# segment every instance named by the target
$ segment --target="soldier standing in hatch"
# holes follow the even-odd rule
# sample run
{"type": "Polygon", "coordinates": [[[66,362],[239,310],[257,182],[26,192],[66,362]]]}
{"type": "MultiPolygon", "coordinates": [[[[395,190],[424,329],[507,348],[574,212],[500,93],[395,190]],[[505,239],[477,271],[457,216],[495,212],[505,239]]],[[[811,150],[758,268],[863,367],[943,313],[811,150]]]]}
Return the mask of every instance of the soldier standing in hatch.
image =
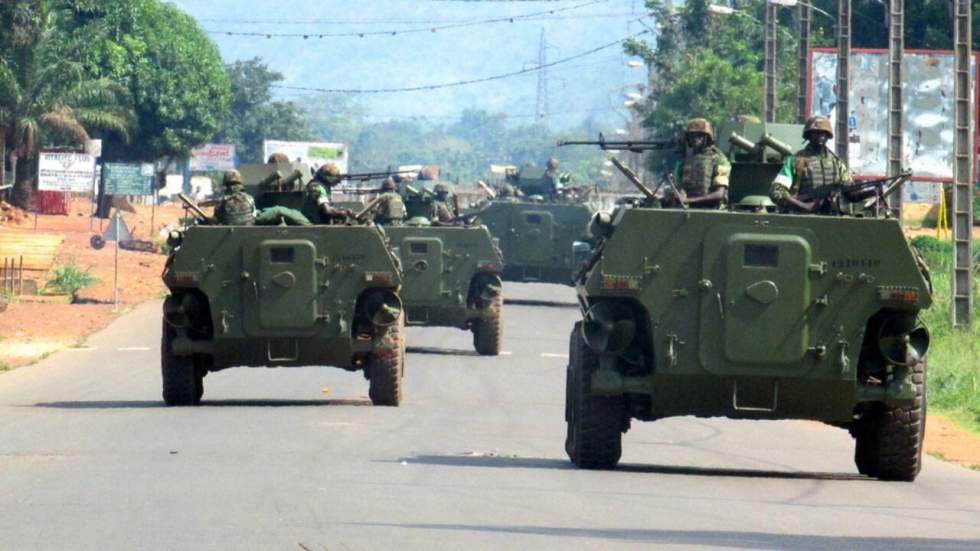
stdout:
{"type": "Polygon", "coordinates": [[[376,211],[374,219],[376,224],[385,225],[391,225],[400,224],[404,219],[406,211],[403,201],[398,193],[395,180],[389,176],[382,181],[381,192],[374,207],[376,211]]]}
{"type": "Polygon", "coordinates": [[[449,194],[450,190],[447,184],[441,182],[436,184],[434,188],[435,196],[431,204],[431,208],[430,221],[434,224],[450,224],[457,220],[457,214],[453,205],[449,198],[449,194]]]}
{"type": "Polygon", "coordinates": [[[548,159],[546,166],[546,171],[544,177],[546,183],[549,196],[553,200],[563,193],[564,188],[564,184],[570,180],[570,175],[566,173],[561,173],[558,171],[559,167],[559,161],[553,157],[548,159]]]}
{"type": "Polygon", "coordinates": [[[250,225],[254,223],[256,215],[256,209],[255,202],[251,195],[245,192],[241,174],[237,169],[225,172],[223,179],[224,192],[222,198],[215,208],[214,215],[220,225],[250,225]]]}
{"type": "Polygon", "coordinates": [[[729,176],[731,171],[731,164],[722,152],[714,146],[714,132],[710,123],[704,118],[694,118],[687,123],[684,133],[685,143],[692,152],[675,166],[674,173],[678,188],[674,198],[680,203],[695,208],[721,209],[725,207],[728,197],[729,176]]]}
{"type": "Polygon", "coordinates": [[[342,220],[353,216],[353,212],[348,209],[340,209],[333,206],[329,197],[331,188],[340,182],[340,171],[334,163],[326,163],[319,168],[311,181],[307,184],[306,193],[301,211],[313,224],[328,224],[332,222],[342,220]]]}
{"type": "MultiPolygon", "coordinates": [[[[853,183],[846,164],[826,146],[826,142],[834,136],[829,118],[815,115],[806,121],[803,132],[803,137],[807,142],[806,147],[787,159],[772,184],[770,190],[770,197],[780,207],[809,213],[818,210],[823,202],[806,200],[807,196],[826,186],[838,186],[844,190],[853,183]]],[[[861,197],[848,197],[855,200],[861,197]]]]}

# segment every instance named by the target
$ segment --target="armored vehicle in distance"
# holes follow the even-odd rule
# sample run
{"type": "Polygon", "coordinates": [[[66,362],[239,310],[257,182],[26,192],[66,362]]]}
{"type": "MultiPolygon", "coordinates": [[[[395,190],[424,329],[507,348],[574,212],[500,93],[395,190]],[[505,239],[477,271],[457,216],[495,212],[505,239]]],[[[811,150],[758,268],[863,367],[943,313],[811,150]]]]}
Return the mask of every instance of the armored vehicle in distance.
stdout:
{"type": "MultiPolygon", "coordinates": [[[[404,317],[399,293],[402,279],[396,259],[386,245],[383,231],[374,225],[231,226],[214,224],[198,210],[202,223],[171,233],[168,242],[172,249],[162,277],[170,293],[164,301],[161,355],[164,401],[169,405],[196,405],[201,401],[206,373],[237,366],[264,367],[287,367],[329,365],[363,373],[370,383],[369,396],[375,405],[399,405],[404,364],[404,317]]],[[[290,167],[289,173],[299,172],[301,177],[274,178],[291,183],[273,182],[263,175],[264,186],[248,185],[260,206],[276,200],[263,195],[264,188],[286,203],[302,196],[302,183],[310,172],[304,167],[290,167]]],[[[264,165],[243,170],[247,175],[274,171],[291,165],[264,165]]]]}
{"type": "MultiPolygon", "coordinates": [[[[782,154],[763,144],[771,129],[759,124],[728,129],[720,143],[741,143],[728,154],[733,162],[731,185],[734,211],[619,206],[611,216],[597,215],[590,228],[601,241],[575,286],[584,318],[572,329],[566,384],[567,454],[581,468],[612,469],[620,459],[622,436],[634,418],[645,421],[684,415],[746,419],[809,419],[848,429],[856,440],[855,460],[859,473],[886,480],[913,480],[920,470],[925,414],[925,376],[928,333],[918,320],[918,313],[931,305],[931,284],[926,266],[907,242],[898,221],[881,213],[884,192],[838,216],[779,214],[757,206],[781,165],[782,154]]],[[[800,126],[791,133],[799,145],[800,126]]]]}
{"type": "Polygon", "coordinates": [[[498,355],[503,331],[502,257],[485,226],[472,224],[473,216],[463,216],[450,224],[434,224],[430,218],[435,182],[431,181],[403,182],[401,193],[407,211],[405,224],[384,226],[390,245],[400,258],[403,271],[403,286],[401,294],[406,314],[406,324],[412,326],[446,326],[472,331],[475,350],[482,355],[498,355]]]}
{"type": "Polygon", "coordinates": [[[480,216],[480,220],[498,241],[504,260],[503,279],[507,281],[556,283],[570,285],[574,274],[592,250],[592,244],[585,234],[589,220],[596,209],[588,203],[557,200],[537,193],[545,174],[544,170],[533,166],[524,166],[518,171],[507,175],[507,182],[519,190],[526,189],[530,192],[522,197],[503,200],[493,200],[480,216]]]}

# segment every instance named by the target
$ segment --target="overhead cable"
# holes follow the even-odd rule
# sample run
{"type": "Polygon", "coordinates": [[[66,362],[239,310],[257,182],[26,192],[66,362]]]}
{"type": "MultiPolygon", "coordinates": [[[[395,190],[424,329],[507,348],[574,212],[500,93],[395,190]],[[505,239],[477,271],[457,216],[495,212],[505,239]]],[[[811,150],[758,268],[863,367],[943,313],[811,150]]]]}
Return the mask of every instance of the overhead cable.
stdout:
{"type": "Polygon", "coordinates": [[[571,56],[548,63],[506,73],[474,79],[451,82],[395,88],[365,89],[338,89],[280,85],[272,85],[273,89],[292,90],[325,93],[363,94],[374,94],[424,91],[463,86],[498,80],[535,72],[593,54],[621,44],[623,41],[649,33],[651,31],[644,31],[571,56]]]}
{"type": "Polygon", "coordinates": [[[232,31],[208,30],[207,32],[218,35],[275,38],[292,38],[317,39],[343,37],[360,37],[384,35],[396,36],[401,34],[432,33],[442,30],[454,29],[481,25],[501,23],[512,23],[544,15],[578,9],[608,1],[609,0],[590,0],[590,1],[572,6],[528,14],[493,18],[481,20],[414,28],[367,31],[353,31],[329,33],[304,32],[282,33],[247,31],[232,31]]]}

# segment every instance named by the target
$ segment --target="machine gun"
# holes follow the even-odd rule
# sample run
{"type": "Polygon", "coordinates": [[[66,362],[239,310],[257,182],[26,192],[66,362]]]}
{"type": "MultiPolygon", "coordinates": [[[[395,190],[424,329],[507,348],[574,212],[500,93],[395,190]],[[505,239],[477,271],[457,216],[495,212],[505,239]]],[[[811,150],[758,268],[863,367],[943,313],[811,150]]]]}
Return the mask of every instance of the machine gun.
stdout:
{"type": "Polygon", "coordinates": [[[185,208],[189,210],[204,223],[209,225],[213,225],[217,223],[216,219],[205,214],[193,200],[185,194],[181,192],[176,195],[184,204],[185,208]]]}
{"type": "Polygon", "coordinates": [[[337,177],[341,180],[362,182],[387,178],[388,177],[398,175],[413,174],[417,172],[414,170],[407,170],[393,171],[389,169],[389,170],[382,172],[351,173],[345,174],[341,174],[337,177]]]}
{"type": "Polygon", "coordinates": [[[606,140],[601,132],[597,141],[581,141],[561,140],[557,142],[557,146],[561,147],[571,145],[598,145],[602,150],[611,151],[629,151],[635,153],[658,150],[677,150],[683,148],[684,143],[676,140],[606,140]]]}
{"type": "Polygon", "coordinates": [[[873,196],[863,204],[863,208],[874,208],[874,215],[878,215],[879,209],[885,199],[900,189],[905,183],[911,179],[912,174],[911,170],[906,170],[895,176],[865,181],[848,185],[840,184],[834,184],[818,188],[809,193],[800,195],[797,199],[801,202],[814,205],[811,210],[815,212],[826,208],[827,203],[843,195],[848,198],[853,197],[857,200],[867,199],[869,193],[873,196]]]}

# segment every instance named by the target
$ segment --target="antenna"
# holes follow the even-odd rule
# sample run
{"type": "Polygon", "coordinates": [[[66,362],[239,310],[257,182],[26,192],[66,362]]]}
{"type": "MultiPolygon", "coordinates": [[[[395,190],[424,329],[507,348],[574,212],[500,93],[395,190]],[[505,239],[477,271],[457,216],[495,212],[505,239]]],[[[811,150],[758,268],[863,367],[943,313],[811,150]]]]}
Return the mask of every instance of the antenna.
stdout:
{"type": "MultiPolygon", "coordinates": [[[[549,109],[548,86],[548,71],[546,67],[538,71],[536,104],[535,111],[536,120],[546,122],[549,109]]],[[[547,63],[547,44],[545,30],[543,27],[540,33],[540,39],[537,63],[538,67],[544,67],[547,63]]]]}

